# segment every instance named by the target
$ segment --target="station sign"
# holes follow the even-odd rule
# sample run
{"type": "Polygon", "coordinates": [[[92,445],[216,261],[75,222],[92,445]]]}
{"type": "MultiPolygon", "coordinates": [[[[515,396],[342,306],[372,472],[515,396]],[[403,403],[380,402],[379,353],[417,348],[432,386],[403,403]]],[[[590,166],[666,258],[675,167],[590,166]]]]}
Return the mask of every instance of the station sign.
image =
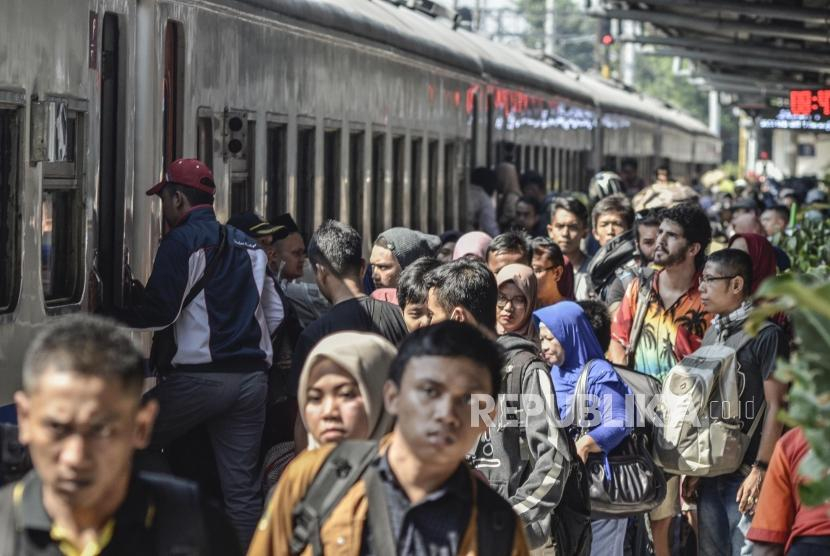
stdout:
{"type": "Polygon", "coordinates": [[[790,90],[790,113],[797,116],[809,116],[815,118],[817,116],[822,119],[826,118],[830,118],[830,89],[822,89],[818,90],[790,90]]]}

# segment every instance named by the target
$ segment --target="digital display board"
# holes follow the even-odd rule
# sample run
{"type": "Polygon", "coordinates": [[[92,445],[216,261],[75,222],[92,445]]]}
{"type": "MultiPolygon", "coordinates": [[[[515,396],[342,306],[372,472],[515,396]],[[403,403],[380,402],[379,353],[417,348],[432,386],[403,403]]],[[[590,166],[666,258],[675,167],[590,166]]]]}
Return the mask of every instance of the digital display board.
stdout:
{"type": "Polygon", "coordinates": [[[830,89],[823,89],[819,90],[790,90],[790,111],[792,115],[807,116],[819,116],[825,118],[830,116],[830,89]]]}

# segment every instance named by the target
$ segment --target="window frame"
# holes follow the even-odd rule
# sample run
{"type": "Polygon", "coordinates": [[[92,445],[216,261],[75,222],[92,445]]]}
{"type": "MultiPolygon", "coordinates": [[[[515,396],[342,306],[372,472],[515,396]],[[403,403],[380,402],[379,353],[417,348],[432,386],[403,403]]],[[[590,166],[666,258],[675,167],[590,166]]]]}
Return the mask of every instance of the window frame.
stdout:
{"type": "Polygon", "coordinates": [[[287,212],[293,212],[288,210],[288,152],[289,136],[288,115],[268,114],[265,121],[266,129],[266,161],[265,175],[266,187],[266,212],[269,220],[273,220],[278,216],[287,212]],[[281,145],[276,154],[272,148],[272,132],[281,135],[281,145]],[[274,183],[274,176],[278,177],[278,183],[274,183]]]}
{"type": "Polygon", "coordinates": [[[24,163],[23,159],[26,117],[25,112],[26,99],[24,90],[0,89],[0,110],[11,112],[15,129],[10,129],[10,140],[11,152],[8,160],[10,172],[8,183],[8,198],[4,204],[7,217],[5,220],[10,226],[6,245],[0,245],[0,248],[4,249],[10,254],[6,269],[0,267],[0,271],[7,272],[10,278],[4,295],[8,296],[8,302],[0,306],[0,322],[12,318],[20,300],[22,280],[22,228],[21,195],[22,173],[24,163]]]}

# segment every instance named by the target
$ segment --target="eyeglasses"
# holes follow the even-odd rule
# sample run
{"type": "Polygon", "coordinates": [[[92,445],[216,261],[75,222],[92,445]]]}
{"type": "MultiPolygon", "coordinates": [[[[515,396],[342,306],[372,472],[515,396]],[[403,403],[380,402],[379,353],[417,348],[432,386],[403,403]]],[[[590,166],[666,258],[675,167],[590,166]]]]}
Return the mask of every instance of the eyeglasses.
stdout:
{"type": "Polygon", "coordinates": [[[526,299],[522,296],[517,296],[512,298],[508,298],[500,295],[497,300],[497,307],[500,309],[506,307],[509,302],[514,308],[521,308],[526,307],[527,303],[526,299]]]}
{"type": "Polygon", "coordinates": [[[699,281],[699,285],[703,285],[706,284],[707,286],[712,282],[719,280],[730,280],[738,276],[736,275],[732,275],[730,276],[722,276],[718,277],[710,276],[700,276],[699,281]]]}

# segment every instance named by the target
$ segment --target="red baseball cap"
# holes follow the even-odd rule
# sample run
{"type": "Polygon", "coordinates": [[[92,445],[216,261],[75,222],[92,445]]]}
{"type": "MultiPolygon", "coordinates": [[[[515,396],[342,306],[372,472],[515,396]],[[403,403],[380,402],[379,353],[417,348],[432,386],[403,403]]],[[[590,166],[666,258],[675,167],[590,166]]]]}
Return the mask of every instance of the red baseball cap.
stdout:
{"type": "Polygon", "coordinates": [[[169,165],[162,181],[158,183],[146,191],[146,195],[150,196],[160,194],[163,188],[169,183],[196,189],[214,196],[216,188],[210,168],[202,162],[196,159],[183,159],[176,160],[169,165]]]}

